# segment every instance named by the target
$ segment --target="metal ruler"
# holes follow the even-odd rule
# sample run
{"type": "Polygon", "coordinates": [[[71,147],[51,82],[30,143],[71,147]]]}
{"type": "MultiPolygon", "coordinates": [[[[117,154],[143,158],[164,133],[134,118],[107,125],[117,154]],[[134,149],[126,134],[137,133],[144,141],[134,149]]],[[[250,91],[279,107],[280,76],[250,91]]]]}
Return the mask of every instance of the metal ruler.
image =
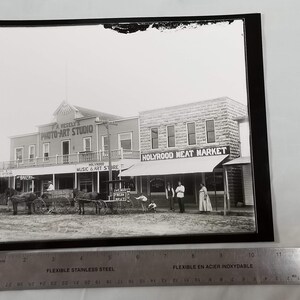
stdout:
{"type": "Polygon", "coordinates": [[[242,285],[265,284],[300,284],[300,248],[250,248],[248,249],[199,249],[177,250],[112,250],[107,251],[91,250],[78,250],[30,251],[0,252],[0,290],[52,289],[67,288],[114,287],[204,285],[242,285]]]}

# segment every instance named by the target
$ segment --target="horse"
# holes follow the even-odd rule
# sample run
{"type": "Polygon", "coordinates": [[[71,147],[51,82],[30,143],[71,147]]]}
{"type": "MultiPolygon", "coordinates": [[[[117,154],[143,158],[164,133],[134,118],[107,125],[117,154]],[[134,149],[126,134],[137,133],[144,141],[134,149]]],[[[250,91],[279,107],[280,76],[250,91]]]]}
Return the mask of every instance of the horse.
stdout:
{"type": "Polygon", "coordinates": [[[98,206],[98,200],[102,199],[101,198],[101,194],[96,192],[87,192],[81,191],[77,189],[74,189],[73,192],[73,196],[75,201],[78,203],[79,207],[79,214],[85,215],[84,204],[90,202],[91,202],[95,204],[96,214],[100,214],[100,209],[98,206]]]}
{"type": "Polygon", "coordinates": [[[20,194],[15,190],[11,188],[8,188],[5,192],[6,198],[7,196],[7,202],[9,199],[12,203],[13,207],[13,215],[17,215],[17,211],[18,203],[23,203],[24,201],[28,209],[28,213],[29,215],[32,214],[32,202],[36,199],[38,198],[36,194],[32,192],[25,192],[20,194]]]}

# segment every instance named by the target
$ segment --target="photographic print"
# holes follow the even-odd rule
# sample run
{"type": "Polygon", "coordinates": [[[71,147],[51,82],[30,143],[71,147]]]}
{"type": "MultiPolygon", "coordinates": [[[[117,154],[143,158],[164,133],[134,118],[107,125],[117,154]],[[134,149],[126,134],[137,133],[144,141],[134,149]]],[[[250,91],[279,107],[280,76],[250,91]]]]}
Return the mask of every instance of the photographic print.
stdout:
{"type": "Polygon", "coordinates": [[[0,155],[0,244],[2,249],[27,248],[75,247],[107,245],[256,241],[273,240],[273,232],[269,177],[266,120],[265,113],[260,15],[250,15],[207,17],[116,19],[105,20],[5,21],[0,22],[0,87],[1,92],[0,133],[1,142],[0,155]]]}

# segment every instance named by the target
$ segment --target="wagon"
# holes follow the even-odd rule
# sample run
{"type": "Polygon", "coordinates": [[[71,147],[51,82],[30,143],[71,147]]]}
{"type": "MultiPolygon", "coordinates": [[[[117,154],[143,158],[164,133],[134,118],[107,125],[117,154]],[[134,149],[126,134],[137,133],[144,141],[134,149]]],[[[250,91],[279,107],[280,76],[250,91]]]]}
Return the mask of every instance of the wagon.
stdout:
{"type": "Polygon", "coordinates": [[[113,195],[113,199],[111,200],[102,200],[102,203],[103,201],[105,206],[103,209],[104,214],[111,212],[112,213],[117,213],[119,214],[124,213],[128,213],[132,210],[133,206],[133,203],[130,197],[130,190],[128,189],[115,189],[113,195]]]}
{"type": "Polygon", "coordinates": [[[73,196],[73,190],[68,189],[64,189],[62,190],[55,190],[44,193],[42,196],[38,198],[33,201],[33,209],[34,213],[38,214],[49,213],[56,213],[65,214],[71,212],[72,209],[75,209],[75,206],[73,196]]]}

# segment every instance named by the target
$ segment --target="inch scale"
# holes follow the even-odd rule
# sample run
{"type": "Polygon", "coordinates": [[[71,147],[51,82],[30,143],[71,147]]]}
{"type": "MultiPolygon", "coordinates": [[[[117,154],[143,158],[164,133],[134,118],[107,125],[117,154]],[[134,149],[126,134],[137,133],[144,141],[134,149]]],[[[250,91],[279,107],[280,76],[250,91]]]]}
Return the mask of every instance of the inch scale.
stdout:
{"type": "Polygon", "coordinates": [[[238,285],[269,284],[300,284],[300,248],[250,248],[248,249],[199,249],[177,250],[122,250],[104,251],[94,250],[82,251],[58,250],[44,251],[0,252],[0,290],[52,289],[69,288],[118,287],[157,286],[238,285]]]}

